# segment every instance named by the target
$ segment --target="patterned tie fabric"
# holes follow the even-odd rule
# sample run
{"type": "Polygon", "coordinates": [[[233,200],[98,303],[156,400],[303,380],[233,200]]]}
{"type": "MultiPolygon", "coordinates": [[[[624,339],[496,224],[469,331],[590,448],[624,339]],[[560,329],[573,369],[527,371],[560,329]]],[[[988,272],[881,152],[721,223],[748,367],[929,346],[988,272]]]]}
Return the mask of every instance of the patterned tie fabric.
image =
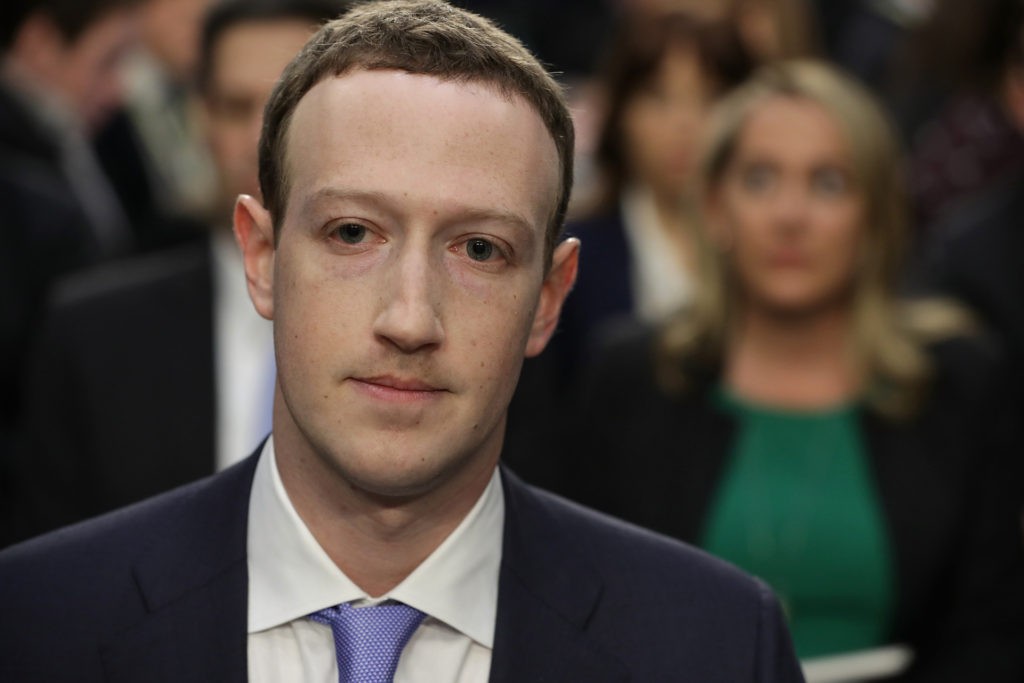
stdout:
{"type": "Polygon", "coordinates": [[[402,650],[425,616],[422,612],[402,603],[385,603],[374,606],[356,608],[346,603],[308,615],[310,619],[331,627],[334,639],[339,672],[339,683],[392,683],[402,650]]]}

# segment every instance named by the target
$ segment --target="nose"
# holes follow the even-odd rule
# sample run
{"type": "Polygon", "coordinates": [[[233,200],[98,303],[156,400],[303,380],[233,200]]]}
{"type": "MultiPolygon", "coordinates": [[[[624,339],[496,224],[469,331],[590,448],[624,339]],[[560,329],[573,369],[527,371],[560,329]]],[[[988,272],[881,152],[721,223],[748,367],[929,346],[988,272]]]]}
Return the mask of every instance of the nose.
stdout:
{"type": "Polygon", "coordinates": [[[412,244],[407,244],[395,256],[393,261],[386,270],[380,293],[380,306],[374,325],[374,333],[377,338],[405,353],[414,353],[440,346],[444,339],[444,329],[440,313],[440,277],[433,267],[426,250],[416,250],[412,244]]]}
{"type": "Polygon", "coordinates": [[[808,192],[797,183],[783,183],[777,191],[772,207],[774,216],[778,225],[789,230],[799,229],[805,222],[809,199],[808,192]]]}

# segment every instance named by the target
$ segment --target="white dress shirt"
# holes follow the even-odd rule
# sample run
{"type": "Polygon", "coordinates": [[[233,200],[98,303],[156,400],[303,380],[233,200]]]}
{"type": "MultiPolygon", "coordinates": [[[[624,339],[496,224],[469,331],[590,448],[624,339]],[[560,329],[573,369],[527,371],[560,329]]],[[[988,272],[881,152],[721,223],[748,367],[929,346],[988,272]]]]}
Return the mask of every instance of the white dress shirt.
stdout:
{"type": "Polygon", "coordinates": [[[394,679],[395,683],[483,683],[488,681],[495,626],[504,518],[504,498],[497,469],[479,500],[460,524],[428,558],[388,594],[373,600],[334,564],[309,531],[290,502],[277,471],[272,437],[266,444],[257,467],[251,494],[248,528],[248,674],[251,682],[337,683],[338,675],[331,627],[304,618],[309,614],[347,601],[361,606],[393,599],[412,606],[427,615],[404,648],[394,679]]]}
{"type": "Polygon", "coordinates": [[[275,375],[272,323],[258,315],[249,297],[241,253],[230,229],[213,230],[211,241],[213,272],[214,357],[216,395],[215,446],[216,469],[220,470],[250,455],[270,430],[275,375]]]}

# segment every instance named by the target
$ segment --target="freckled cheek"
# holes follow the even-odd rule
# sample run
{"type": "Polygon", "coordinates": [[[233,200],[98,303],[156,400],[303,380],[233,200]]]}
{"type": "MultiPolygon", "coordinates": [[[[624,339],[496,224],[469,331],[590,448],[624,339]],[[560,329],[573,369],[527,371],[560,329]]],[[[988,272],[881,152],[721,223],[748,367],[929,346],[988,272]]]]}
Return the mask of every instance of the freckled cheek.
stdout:
{"type": "Polygon", "coordinates": [[[301,307],[321,305],[347,305],[363,296],[378,290],[382,270],[379,266],[386,260],[386,251],[382,249],[356,255],[339,255],[318,250],[310,253],[296,255],[279,270],[277,277],[284,275],[285,282],[292,294],[292,304],[301,307]]]}
{"type": "Polygon", "coordinates": [[[467,350],[467,357],[472,358],[473,370],[483,381],[505,376],[521,362],[532,319],[532,308],[528,306],[530,294],[524,291],[523,283],[513,278],[481,278],[472,274],[453,274],[445,298],[447,325],[458,329],[449,330],[449,337],[467,350]]]}
{"type": "Polygon", "coordinates": [[[447,305],[452,306],[453,312],[464,311],[463,316],[472,311],[471,317],[477,321],[482,328],[495,330],[508,328],[516,325],[529,314],[526,304],[527,297],[519,280],[511,278],[482,278],[477,276],[457,274],[452,277],[445,297],[447,305]]]}
{"type": "Polygon", "coordinates": [[[339,348],[343,348],[352,331],[365,324],[366,316],[365,309],[370,305],[375,287],[361,279],[346,277],[336,272],[335,267],[288,271],[276,294],[278,315],[275,320],[275,335],[278,345],[293,355],[306,357],[312,363],[336,356],[339,348]]]}

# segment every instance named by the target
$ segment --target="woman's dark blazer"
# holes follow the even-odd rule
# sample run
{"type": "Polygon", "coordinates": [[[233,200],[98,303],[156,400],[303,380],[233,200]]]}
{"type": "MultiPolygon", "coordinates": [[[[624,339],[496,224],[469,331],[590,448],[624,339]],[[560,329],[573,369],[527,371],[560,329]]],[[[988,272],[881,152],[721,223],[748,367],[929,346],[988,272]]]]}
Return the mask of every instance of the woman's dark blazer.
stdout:
{"type": "Polygon", "coordinates": [[[543,355],[557,357],[557,365],[567,378],[574,377],[576,371],[584,368],[593,355],[602,327],[615,320],[634,318],[635,296],[631,280],[632,258],[621,213],[616,206],[609,211],[566,224],[565,235],[581,239],[580,265],[573,290],[563,306],[557,331],[543,355]]]}
{"type": "Polygon", "coordinates": [[[557,488],[560,481],[558,473],[563,459],[561,450],[551,449],[564,429],[570,389],[589,365],[605,326],[634,318],[634,294],[631,282],[631,257],[620,210],[612,209],[565,225],[566,236],[578,237],[582,243],[582,253],[576,282],[562,309],[557,330],[541,356],[526,360],[510,406],[502,458],[509,466],[526,480],[542,487],[557,488]]]}
{"type": "MultiPolygon", "coordinates": [[[[909,643],[918,654],[909,681],[1024,681],[1024,560],[1022,556],[1021,505],[1023,453],[1020,448],[1006,395],[997,388],[1003,383],[996,354],[979,343],[962,338],[935,345],[930,351],[937,371],[925,409],[914,419],[896,424],[864,408],[860,420],[892,544],[897,588],[892,642],[909,643]]],[[[697,542],[734,439],[735,423],[708,396],[718,379],[714,368],[698,369],[689,392],[668,394],[655,380],[653,331],[635,331],[611,344],[599,359],[580,396],[581,415],[571,434],[581,461],[571,463],[563,490],[600,509],[683,540],[697,542]]]]}

